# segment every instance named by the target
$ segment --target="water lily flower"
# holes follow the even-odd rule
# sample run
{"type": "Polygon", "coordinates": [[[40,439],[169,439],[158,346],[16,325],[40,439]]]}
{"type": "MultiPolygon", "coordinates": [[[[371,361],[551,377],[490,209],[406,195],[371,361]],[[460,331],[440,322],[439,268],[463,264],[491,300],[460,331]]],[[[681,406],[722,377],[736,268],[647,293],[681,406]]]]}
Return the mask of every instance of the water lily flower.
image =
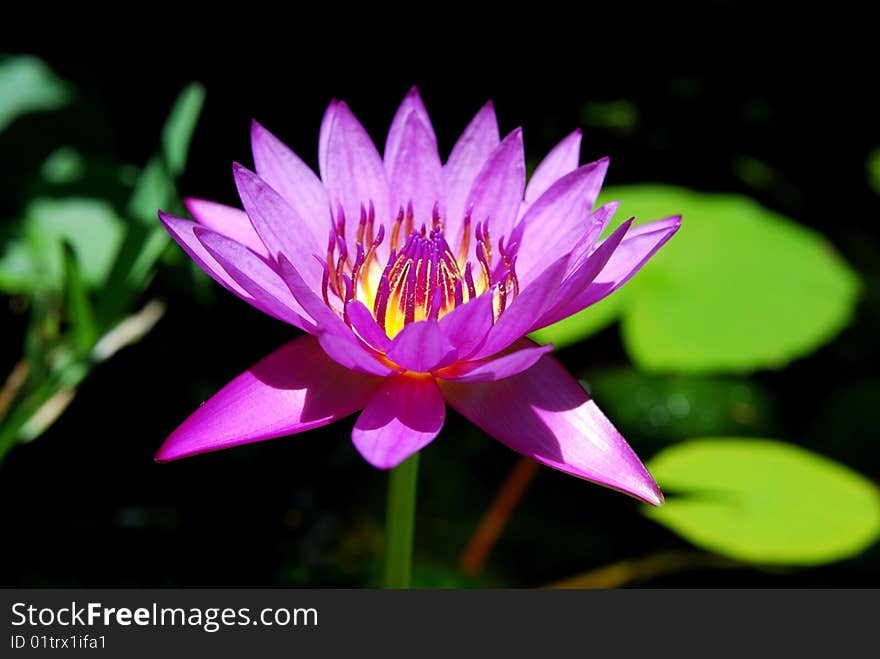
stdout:
{"type": "Polygon", "coordinates": [[[653,504],[662,504],[662,493],[637,456],[580,385],[550,353],[524,336],[592,305],[622,286],[679,228],[678,216],[633,227],[631,218],[603,240],[599,240],[618,203],[593,208],[608,166],[607,158],[579,166],[580,130],[566,137],[543,159],[527,183],[522,131],[518,128],[501,140],[492,103],[484,105],[463,132],[444,164],[426,108],[414,88],[404,99],[391,124],[382,157],[364,128],[344,102],[332,101],[321,123],[318,159],[320,177],[278,139],[255,121],[251,132],[255,172],[235,163],[234,177],[244,210],[198,199],[186,201],[194,222],[159,212],[163,224],[183,249],[216,281],[254,307],[304,332],[228,383],[171,434],[155,458],[163,461],[309,430],[360,412],[351,435],[356,449],[374,467],[391,469],[432,441],[444,425],[446,404],[505,445],[550,467],[616,489],[653,504]]]}

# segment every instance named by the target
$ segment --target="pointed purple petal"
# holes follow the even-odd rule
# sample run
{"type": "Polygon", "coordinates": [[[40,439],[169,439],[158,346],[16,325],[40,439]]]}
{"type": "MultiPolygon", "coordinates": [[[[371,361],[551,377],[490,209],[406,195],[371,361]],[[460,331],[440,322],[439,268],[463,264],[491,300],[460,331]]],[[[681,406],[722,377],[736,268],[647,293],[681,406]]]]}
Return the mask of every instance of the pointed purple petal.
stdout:
{"type": "Polygon", "coordinates": [[[537,200],[554,182],[577,168],[579,163],[582,134],[581,130],[577,129],[557,144],[547,155],[537,167],[529,180],[525,193],[525,201],[530,204],[537,200]]]}
{"type": "Polygon", "coordinates": [[[485,342],[472,357],[478,359],[491,356],[501,351],[526,334],[537,318],[542,316],[552,302],[555,293],[567,269],[568,257],[566,256],[555,262],[523,289],[513,302],[501,315],[489,333],[485,342]]]}
{"type": "Polygon", "coordinates": [[[374,348],[378,350],[385,351],[389,348],[391,341],[384,330],[379,326],[372,314],[362,302],[358,300],[352,300],[346,304],[345,310],[352,327],[360,336],[361,338],[374,348]]]}
{"type": "Polygon", "coordinates": [[[156,460],[162,462],[266,439],[297,433],[328,424],[362,409],[381,385],[381,379],[354,373],[343,368],[326,356],[313,337],[305,336],[294,339],[234,379],[204,404],[167,438],[157,453],[156,460]]]}
{"type": "MultiPolygon", "coordinates": [[[[398,153],[404,140],[404,130],[406,122],[411,114],[421,123],[435,152],[437,151],[437,139],[426,108],[415,85],[409,91],[401,103],[390,126],[386,141],[384,152],[384,160],[387,166],[398,158],[398,153]]],[[[389,177],[391,177],[391,170],[389,169],[389,177]]]]}
{"type": "Polygon", "coordinates": [[[398,147],[390,160],[385,159],[390,183],[391,209],[405,209],[412,202],[417,223],[430,222],[434,205],[443,201],[443,177],[442,166],[436,146],[428,132],[415,113],[411,113],[406,121],[401,133],[398,147]]]}
{"type": "Polygon", "coordinates": [[[254,299],[254,305],[272,315],[311,333],[315,328],[310,316],[294,298],[277,272],[261,258],[242,245],[223,235],[198,225],[193,231],[194,235],[207,251],[235,281],[243,289],[254,299]]]}
{"type": "Polygon", "coordinates": [[[446,235],[453,250],[457,249],[461,236],[467,198],[479,173],[490,156],[500,143],[499,131],[493,105],[491,101],[483,106],[466,128],[454,146],[444,168],[446,203],[446,235]]]}
{"type": "Polygon", "coordinates": [[[545,355],[530,369],[517,375],[494,382],[466,384],[440,381],[439,385],[448,404],[490,435],[515,450],[553,468],[624,492],[653,505],[662,505],[663,496],[653,479],[630,447],[581,387],[551,355],[545,355]]]}
{"type": "Polygon", "coordinates": [[[431,442],[441,430],[445,419],[445,404],[435,381],[429,377],[402,376],[388,379],[367,405],[357,420],[352,433],[353,443],[362,456],[372,465],[381,469],[389,469],[396,466],[431,442]]]}
{"type": "Polygon", "coordinates": [[[451,344],[458,352],[459,358],[466,359],[480,347],[494,324],[493,297],[492,292],[484,294],[457,307],[440,319],[439,327],[451,344]]]}
{"type": "Polygon", "coordinates": [[[441,329],[437,321],[427,320],[413,323],[406,326],[394,337],[389,348],[386,353],[386,357],[403,368],[418,373],[425,373],[452,363],[457,358],[457,352],[441,329]]]}
{"type": "Polygon", "coordinates": [[[326,185],[328,168],[327,165],[329,149],[329,142],[330,136],[335,120],[338,101],[333,100],[328,106],[322,118],[319,134],[319,145],[318,152],[319,172],[322,180],[326,185]]]}
{"type": "Polygon", "coordinates": [[[384,164],[373,142],[364,128],[344,102],[338,102],[327,146],[326,174],[323,178],[332,204],[341,203],[346,219],[346,240],[353,245],[355,232],[360,216],[361,206],[367,207],[372,202],[379,222],[387,222],[391,215],[389,200],[389,188],[384,164]]]}
{"type": "MultiPolygon", "coordinates": [[[[256,171],[259,177],[280,194],[294,210],[311,235],[316,246],[322,245],[326,240],[329,223],[329,203],[326,191],[317,175],[288,147],[256,121],[252,121],[251,138],[256,171]]],[[[301,230],[297,226],[294,231],[301,230]]]]}
{"type": "Polygon", "coordinates": [[[491,155],[478,175],[467,198],[466,208],[473,208],[472,216],[473,222],[485,222],[488,218],[488,224],[491,234],[496,240],[501,237],[510,235],[523,199],[525,184],[525,162],[521,129],[516,129],[507,136],[491,155]]]}
{"type": "Polygon", "coordinates": [[[274,259],[283,254],[289,260],[297,264],[302,274],[313,288],[317,290],[321,284],[323,271],[319,263],[313,258],[313,254],[320,253],[319,245],[315,243],[311,232],[302,230],[304,223],[302,219],[280,194],[258,176],[244,167],[236,163],[233,168],[236,184],[245,209],[261,239],[274,259]]]}
{"type": "Polygon", "coordinates": [[[282,256],[279,265],[282,277],[293,296],[314,319],[317,326],[316,334],[321,346],[331,358],[347,368],[364,373],[383,376],[389,375],[394,372],[380,361],[377,353],[360,341],[353,332],[309,287],[295,266],[282,256]]]}
{"type": "Polygon", "coordinates": [[[222,204],[206,200],[194,198],[187,198],[184,202],[187,209],[198,223],[231,238],[247,247],[264,258],[269,258],[269,253],[256,232],[247,214],[242,210],[222,204]]]}
{"type": "Polygon", "coordinates": [[[510,241],[519,245],[517,269],[521,283],[528,283],[549,261],[571,252],[573,248],[591,228],[588,218],[607,171],[608,163],[607,158],[583,166],[557,180],[527,211],[513,233],[510,241]]]}
{"type": "Polygon", "coordinates": [[[572,299],[578,296],[592,283],[609,261],[629,230],[634,219],[630,218],[615,230],[580,266],[573,268],[563,281],[555,295],[553,303],[533,326],[529,332],[556,322],[567,316],[561,315],[572,299]]]}
{"type": "Polygon", "coordinates": [[[485,382],[494,381],[513,376],[530,368],[545,354],[552,350],[553,345],[538,346],[527,339],[522,339],[511,347],[514,351],[494,359],[468,362],[461,362],[435,373],[438,378],[458,382],[485,382]]]}
{"type": "Polygon", "coordinates": [[[603,269],[585,290],[554,313],[554,317],[561,319],[578,312],[602,299],[625,284],[678,229],[681,222],[680,217],[672,217],[631,228],[603,269]]]}

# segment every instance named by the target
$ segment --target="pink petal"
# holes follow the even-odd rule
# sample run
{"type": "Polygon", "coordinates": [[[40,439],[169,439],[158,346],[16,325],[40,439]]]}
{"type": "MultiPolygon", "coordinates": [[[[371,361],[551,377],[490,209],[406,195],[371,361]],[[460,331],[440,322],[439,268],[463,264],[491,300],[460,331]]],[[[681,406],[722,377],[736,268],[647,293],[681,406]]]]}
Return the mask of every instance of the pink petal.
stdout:
{"type": "Polygon", "coordinates": [[[329,227],[329,203],[326,191],[317,175],[289,148],[257,122],[252,121],[251,138],[256,171],[259,177],[280,194],[294,210],[312,237],[315,249],[325,244],[329,227]]]}
{"type": "Polygon", "coordinates": [[[415,225],[425,223],[430,226],[434,204],[443,201],[443,171],[436,143],[416,113],[412,112],[407,119],[399,137],[399,142],[390,160],[386,157],[386,163],[390,184],[391,203],[392,213],[397,209],[406,209],[411,201],[414,208],[415,225]]]}
{"type": "Polygon", "coordinates": [[[439,378],[459,382],[485,382],[498,380],[518,374],[530,368],[545,354],[552,350],[553,345],[538,346],[527,339],[522,339],[511,347],[513,351],[500,357],[493,359],[468,362],[459,362],[447,368],[439,370],[434,374],[439,378]]]}
{"type": "Polygon", "coordinates": [[[519,294],[501,315],[489,333],[485,342],[472,357],[478,359],[491,356],[503,350],[527,333],[537,318],[542,316],[552,302],[555,293],[567,269],[568,257],[564,256],[548,267],[526,287],[519,294]]]}
{"type": "Polygon", "coordinates": [[[329,148],[329,140],[333,125],[335,121],[337,107],[339,102],[334,99],[328,106],[322,118],[319,133],[319,144],[318,153],[319,171],[321,179],[326,183],[328,169],[327,164],[329,148]]]}
{"type": "Polygon", "coordinates": [[[295,339],[265,358],[233,380],[193,413],[163,444],[156,455],[156,460],[162,462],[266,439],[297,433],[328,424],[362,409],[381,385],[381,379],[354,373],[343,368],[325,356],[314,337],[304,336],[295,339]]]}
{"type": "Polygon", "coordinates": [[[310,316],[294,298],[277,272],[268,263],[245,247],[229,238],[198,225],[192,232],[212,258],[216,260],[238,285],[252,297],[256,306],[270,314],[294,325],[308,332],[314,332],[314,325],[310,316]]]}
{"type": "Polygon", "coordinates": [[[373,397],[359,417],[352,432],[353,443],[362,456],[373,466],[383,469],[393,468],[431,442],[441,430],[445,419],[445,404],[435,381],[430,377],[401,376],[387,379],[380,390],[373,397]]]}
{"type": "Polygon", "coordinates": [[[466,208],[472,208],[472,223],[488,221],[491,236],[496,240],[504,236],[509,237],[523,199],[525,184],[525,162],[521,129],[516,129],[506,137],[491,155],[478,175],[467,198],[466,208]]]}
{"type": "Polygon", "coordinates": [[[405,369],[419,373],[426,373],[449,364],[457,358],[457,352],[447,337],[441,329],[437,321],[425,320],[406,325],[393,339],[389,348],[386,353],[387,358],[405,369]]]}
{"type": "Polygon", "coordinates": [[[561,319],[578,312],[602,299],[625,284],[679,228],[681,221],[680,217],[672,217],[631,228],[608,262],[592,283],[580,294],[554,313],[554,317],[561,319]]]}
{"type": "Polygon", "coordinates": [[[336,106],[334,118],[327,143],[326,170],[322,169],[322,176],[332,204],[341,203],[346,219],[346,240],[352,245],[359,220],[361,207],[367,208],[373,202],[378,223],[388,223],[391,218],[388,182],[384,165],[373,142],[364,128],[344,102],[339,102],[336,106]]]}
{"type": "Polygon", "coordinates": [[[456,250],[460,240],[466,207],[467,198],[479,173],[490,156],[500,143],[499,131],[493,105],[491,101],[483,106],[466,128],[454,146],[444,168],[446,203],[446,236],[452,249],[456,250]]]}
{"type": "Polygon", "coordinates": [[[187,209],[198,223],[226,236],[244,245],[262,257],[269,258],[269,253],[256,232],[247,214],[242,210],[222,204],[206,200],[194,198],[187,198],[184,203],[187,209]]]}
{"type": "Polygon", "coordinates": [[[358,300],[352,300],[345,304],[345,312],[352,327],[360,336],[364,341],[377,350],[385,351],[389,348],[391,341],[384,330],[379,326],[372,314],[364,304],[358,300]]]}
{"type": "MultiPolygon", "coordinates": [[[[384,153],[384,159],[387,167],[389,163],[396,160],[403,141],[404,128],[410,114],[414,114],[416,118],[422,125],[435,152],[437,151],[437,140],[428,113],[415,85],[409,91],[397,110],[387,135],[384,153]]],[[[389,168],[389,178],[391,173],[389,168]]]]}
{"type": "Polygon", "coordinates": [[[323,271],[320,265],[312,256],[319,250],[309,231],[303,231],[304,221],[282,196],[258,176],[244,167],[236,163],[233,168],[236,184],[245,209],[261,239],[275,260],[280,254],[297,264],[306,280],[315,288],[319,287],[322,279],[323,271]]]}
{"type": "Polygon", "coordinates": [[[557,180],[576,169],[579,163],[582,134],[581,130],[577,129],[557,144],[546,156],[537,167],[529,180],[525,193],[525,201],[530,204],[536,200],[557,180]]]}
{"type": "Polygon", "coordinates": [[[608,159],[606,158],[583,166],[559,179],[531,206],[513,232],[511,242],[520,244],[517,259],[517,270],[521,283],[528,283],[549,261],[571,252],[573,248],[591,229],[589,221],[590,213],[607,171],[608,159]]]}
{"type": "Polygon", "coordinates": [[[581,387],[551,355],[545,355],[530,369],[517,375],[493,382],[467,384],[442,381],[438,383],[448,404],[483,430],[511,448],[544,464],[569,474],[619,490],[654,505],[662,505],[663,496],[653,479],[626,442],[581,387]]]}
{"type": "Polygon", "coordinates": [[[451,344],[458,352],[459,358],[468,358],[482,345],[494,323],[493,296],[491,292],[487,292],[455,308],[440,319],[439,327],[451,344]]]}
{"type": "Polygon", "coordinates": [[[576,297],[592,283],[609,261],[629,230],[634,219],[631,218],[620,226],[579,266],[571,270],[563,281],[555,295],[553,303],[533,326],[529,331],[537,329],[559,321],[566,316],[561,315],[572,299],[576,297]]]}
{"type": "Polygon", "coordinates": [[[394,372],[380,361],[377,353],[360,341],[351,330],[339,317],[336,313],[328,307],[307,284],[295,266],[282,256],[279,263],[280,273],[290,292],[308,314],[314,319],[317,326],[316,334],[321,346],[330,357],[347,368],[363,373],[384,376],[394,372]]]}

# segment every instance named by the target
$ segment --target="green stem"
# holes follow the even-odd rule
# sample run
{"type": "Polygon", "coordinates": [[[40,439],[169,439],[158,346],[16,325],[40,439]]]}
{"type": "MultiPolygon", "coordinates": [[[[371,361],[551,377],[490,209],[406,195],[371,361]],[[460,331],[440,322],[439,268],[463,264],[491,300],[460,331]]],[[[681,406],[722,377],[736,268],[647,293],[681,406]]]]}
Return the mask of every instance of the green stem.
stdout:
{"type": "Polygon", "coordinates": [[[387,588],[406,588],[410,587],[412,557],[419,456],[417,452],[390,472],[386,514],[385,555],[383,586],[387,588]]]}

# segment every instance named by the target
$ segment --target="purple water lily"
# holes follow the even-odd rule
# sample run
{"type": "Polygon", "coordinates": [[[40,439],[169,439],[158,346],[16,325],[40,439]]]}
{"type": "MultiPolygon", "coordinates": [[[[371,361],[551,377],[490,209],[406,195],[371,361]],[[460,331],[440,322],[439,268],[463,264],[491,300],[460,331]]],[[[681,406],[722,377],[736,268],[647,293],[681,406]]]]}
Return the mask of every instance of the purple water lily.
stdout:
{"type": "Polygon", "coordinates": [[[593,209],[608,165],[607,158],[579,166],[580,130],[564,138],[544,159],[527,182],[521,129],[500,139],[493,105],[488,103],[475,115],[443,164],[425,106],[414,88],[403,101],[388,132],[383,158],[346,103],[332,101],[322,121],[318,154],[320,178],[294,153],[255,121],[251,129],[256,173],[234,164],[234,177],[245,211],[196,198],[186,201],[195,223],[159,212],[163,224],[183,249],[216,281],[258,309],[305,332],[230,382],[176,429],[158,451],[157,460],[164,461],[308,430],[360,412],[351,435],[356,448],[369,463],[384,470],[395,466],[431,442],[442,429],[447,404],[503,444],[552,468],[617,489],[657,506],[663,502],[661,491],[630,447],[578,383],[548,351],[524,335],[587,308],[624,284],[680,226],[678,216],[634,227],[631,218],[603,240],[598,239],[617,208],[616,202],[593,209]]]}

